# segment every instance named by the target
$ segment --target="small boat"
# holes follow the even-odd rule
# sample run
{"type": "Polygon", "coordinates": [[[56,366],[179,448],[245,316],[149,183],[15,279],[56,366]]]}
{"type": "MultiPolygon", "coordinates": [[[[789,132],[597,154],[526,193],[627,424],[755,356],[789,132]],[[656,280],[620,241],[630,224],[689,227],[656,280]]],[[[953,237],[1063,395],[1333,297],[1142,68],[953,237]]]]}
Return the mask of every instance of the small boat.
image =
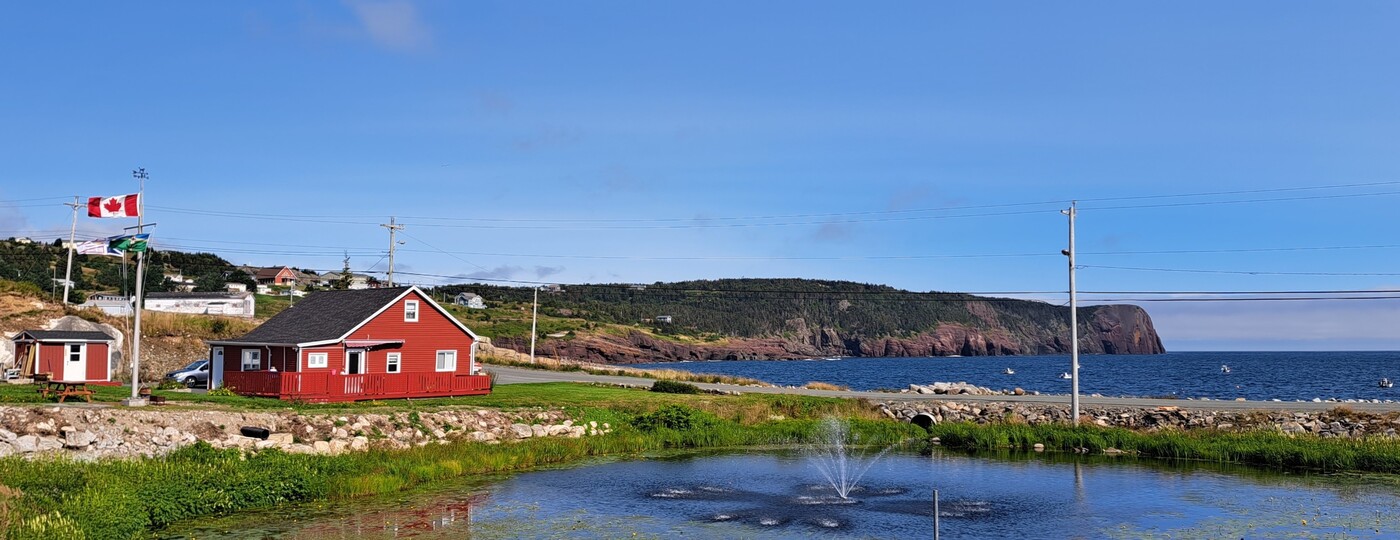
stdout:
{"type": "Polygon", "coordinates": [[[1008,367],[1004,369],[1003,374],[1008,375],[1014,375],[1015,371],[1008,367]]]}
{"type": "Polygon", "coordinates": [[[1394,383],[1390,379],[1386,378],[1382,378],[1379,382],[1379,388],[1390,388],[1394,386],[1394,383]]]}
{"type": "Polygon", "coordinates": [[[1228,365],[1224,365],[1222,364],[1221,368],[1221,372],[1226,374],[1231,373],[1231,369],[1228,365]]]}
{"type": "Polygon", "coordinates": [[[1071,375],[1067,372],[1062,372],[1058,377],[1058,378],[1063,379],[1072,379],[1071,375]]]}

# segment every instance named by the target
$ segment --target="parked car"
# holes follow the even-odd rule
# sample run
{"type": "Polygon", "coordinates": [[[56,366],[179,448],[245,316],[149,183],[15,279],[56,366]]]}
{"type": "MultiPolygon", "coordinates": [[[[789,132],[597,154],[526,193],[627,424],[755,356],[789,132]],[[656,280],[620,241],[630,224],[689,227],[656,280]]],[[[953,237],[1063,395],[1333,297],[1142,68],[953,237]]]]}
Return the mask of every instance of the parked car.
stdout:
{"type": "Polygon", "coordinates": [[[165,379],[179,382],[188,387],[207,387],[209,380],[209,362],[206,358],[192,362],[185,366],[169,372],[165,375],[165,379]]]}

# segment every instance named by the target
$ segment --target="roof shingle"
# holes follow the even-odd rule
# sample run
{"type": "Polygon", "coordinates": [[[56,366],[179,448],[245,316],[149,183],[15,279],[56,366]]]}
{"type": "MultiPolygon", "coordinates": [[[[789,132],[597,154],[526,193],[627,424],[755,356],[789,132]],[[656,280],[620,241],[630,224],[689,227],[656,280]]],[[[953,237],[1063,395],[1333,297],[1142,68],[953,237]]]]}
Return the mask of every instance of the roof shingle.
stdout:
{"type": "Polygon", "coordinates": [[[406,287],[354,290],[333,290],[316,292],[279,313],[247,334],[233,339],[217,341],[221,343],[246,343],[295,344],[337,339],[348,332],[410,288],[406,287]]]}

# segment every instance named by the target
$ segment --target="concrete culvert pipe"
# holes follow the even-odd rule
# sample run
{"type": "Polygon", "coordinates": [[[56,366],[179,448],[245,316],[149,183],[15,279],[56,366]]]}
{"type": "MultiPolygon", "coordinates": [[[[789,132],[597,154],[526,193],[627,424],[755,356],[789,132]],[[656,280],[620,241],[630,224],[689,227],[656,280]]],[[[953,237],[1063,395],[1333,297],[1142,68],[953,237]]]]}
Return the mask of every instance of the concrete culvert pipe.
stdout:
{"type": "Polygon", "coordinates": [[[918,413],[911,418],[910,422],[927,430],[937,422],[934,416],[928,413],[918,413]]]}

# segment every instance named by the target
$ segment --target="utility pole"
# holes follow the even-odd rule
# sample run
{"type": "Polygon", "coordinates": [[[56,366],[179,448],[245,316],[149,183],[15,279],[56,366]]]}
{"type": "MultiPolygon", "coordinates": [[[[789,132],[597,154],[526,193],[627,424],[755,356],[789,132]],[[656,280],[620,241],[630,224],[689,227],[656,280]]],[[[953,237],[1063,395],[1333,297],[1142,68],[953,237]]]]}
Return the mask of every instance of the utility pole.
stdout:
{"type": "Polygon", "coordinates": [[[389,229],[389,244],[388,265],[387,280],[389,288],[394,286],[393,276],[394,262],[394,255],[396,246],[395,237],[396,231],[404,229],[404,225],[395,225],[395,218],[391,216],[388,224],[381,224],[380,226],[389,229]]]}
{"type": "Polygon", "coordinates": [[[535,350],[537,331],[538,305],[538,298],[539,286],[534,286],[534,299],[532,320],[531,333],[530,360],[531,365],[535,363],[535,350]]]}
{"type": "MultiPolygon", "coordinates": [[[[144,254],[147,250],[139,250],[137,254],[137,261],[135,295],[133,307],[134,315],[134,328],[132,338],[132,356],[131,397],[123,403],[129,406],[146,406],[146,401],[139,396],[140,381],[139,370],[140,360],[141,318],[144,283],[144,254]]],[[[148,178],[148,174],[143,167],[132,171],[133,178],[138,179],[140,187],[138,194],[138,224],[136,228],[136,234],[142,234],[144,230],[144,183],[148,178]]]]}
{"type": "Polygon", "coordinates": [[[70,234],[67,259],[67,269],[65,274],[63,303],[69,305],[69,295],[72,283],[71,279],[73,258],[75,249],[74,245],[79,204],[79,197],[74,195],[74,203],[64,203],[72,208],[72,224],[70,230],[70,234]]]}
{"type": "Polygon", "coordinates": [[[1071,412],[1073,425],[1079,425],[1080,409],[1079,386],[1079,351],[1077,317],[1076,262],[1075,231],[1075,224],[1077,213],[1077,201],[1072,201],[1069,209],[1060,212],[1068,217],[1069,226],[1068,249],[1062,252],[1068,259],[1069,295],[1071,338],[1071,412]]]}

